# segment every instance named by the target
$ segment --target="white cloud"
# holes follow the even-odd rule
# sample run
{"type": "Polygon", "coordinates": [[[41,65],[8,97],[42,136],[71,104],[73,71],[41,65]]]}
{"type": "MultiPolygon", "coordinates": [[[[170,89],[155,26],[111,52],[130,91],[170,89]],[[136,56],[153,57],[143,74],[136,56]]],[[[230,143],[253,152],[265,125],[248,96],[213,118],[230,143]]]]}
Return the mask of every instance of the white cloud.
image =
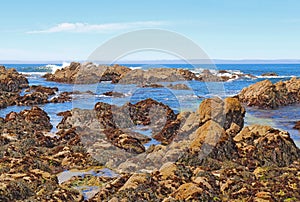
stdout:
{"type": "Polygon", "coordinates": [[[116,31],[130,29],[136,28],[155,27],[160,26],[166,24],[165,22],[161,21],[141,21],[137,22],[117,23],[96,24],[80,23],[61,23],[47,29],[41,30],[30,31],[26,33],[33,34],[49,33],[70,32],[80,33],[95,32],[101,32],[116,31]]]}

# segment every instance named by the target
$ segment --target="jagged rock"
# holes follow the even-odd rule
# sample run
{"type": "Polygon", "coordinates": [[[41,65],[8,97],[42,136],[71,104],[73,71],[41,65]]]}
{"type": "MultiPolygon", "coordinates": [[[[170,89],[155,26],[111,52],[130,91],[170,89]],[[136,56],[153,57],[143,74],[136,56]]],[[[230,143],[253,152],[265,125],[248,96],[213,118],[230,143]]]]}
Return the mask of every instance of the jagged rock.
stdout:
{"type": "Polygon", "coordinates": [[[193,73],[188,70],[183,69],[167,68],[152,68],[154,69],[143,70],[139,69],[133,70],[127,73],[119,82],[119,83],[124,84],[130,84],[145,85],[149,83],[166,82],[182,81],[191,80],[198,80],[198,77],[193,73]]]}
{"type": "Polygon", "coordinates": [[[292,104],[299,103],[300,99],[300,79],[294,77],[287,81],[280,81],[274,84],[268,80],[261,81],[243,89],[238,96],[241,102],[245,103],[249,106],[255,106],[261,108],[269,109],[273,109],[278,107],[292,104]]]}
{"type": "Polygon", "coordinates": [[[13,68],[9,69],[7,69],[3,66],[0,66],[0,91],[13,92],[18,92],[22,89],[28,87],[28,81],[25,76],[19,73],[14,69],[13,68]]]}
{"type": "Polygon", "coordinates": [[[142,143],[141,140],[144,141],[150,140],[148,138],[140,139],[139,139],[135,137],[140,136],[130,131],[124,131],[117,129],[108,129],[103,132],[105,133],[107,138],[112,144],[129,152],[134,153],[141,153],[145,152],[145,148],[142,143]]]}
{"type": "Polygon", "coordinates": [[[53,128],[50,122],[50,119],[46,112],[41,109],[38,107],[33,107],[29,110],[25,110],[20,112],[21,113],[12,112],[6,115],[6,116],[3,122],[0,126],[0,130],[3,134],[4,133],[23,135],[27,134],[29,135],[35,133],[33,132],[49,131],[53,128]]]}
{"type": "Polygon", "coordinates": [[[21,96],[17,93],[12,92],[0,91],[0,109],[5,108],[9,106],[15,105],[15,101],[19,99],[20,97],[21,96]]]}
{"type": "Polygon", "coordinates": [[[199,163],[208,157],[215,159],[222,160],[235,158],[236,149],[232,139],[219,124],[211,120],[202,125],[195,133],[190,135],[191,142],[190,147],[191,154],[197,154],[197,156],[199,163]]]}
{"type": "Polygon", "coordinates": [[[117,65],[112,66],[96,65],[92,63],[83,63],[81,64],[77,62],[72,62],[70,65],[62,69],[58,70],[53,74],[49,73],[44,75],[44,76],[48,81],[52,81],[65,83],[69,83],[88,84],[97,83],[101,81],[111,81],[115,83],[125,74],[129,71],[130,71],[130,69],[126,67],[117,65]]]}
{"type": "Polygon", "coordinates": [[[246,127],[238,134],[233,138],[237,146],[240,156],[245,158],[245,162],[249,167],[262,166],[268,166],[272,165],[283,166],[287,166],[296,160],[300,158],[300,151],[295,144],[291,138],[288,132],[275,129],[269,126],[253,125],[246,127]]]}
{"type": "Polygon", "coordinates": [[[198,111],[200,118],[200,125],[210,120],[212,120],[216,122],[222,126],[225,130],[229,129],[234,122],[237,125],[242,129],[244,124],[245,109],[241,104],[237,98],[225,98],[224,101],[221,99],[216,97],[214,98],[210,98],[203,101],[200,105],[198,111]]]}
{"type": "Polygon", "coordinates": [[[33,105],[44,104],[48,103],[48,95],[44,93],[38,92],[34,92],[32,93],[23,95],[25,96],[21,96],[16,100],[16,104],[20,106],[24,105],[26,106],[33,105]]]}
{"type": "Polygon", "coordinates": [[[203,70],[199,77],[200,77],[200,81],[209,82],[220,82],[225,80],[229,80],[229,78],[227,78],[225,79],[211,73],[211,71],[210,71],[206,69],[207,70],[203,70]]]}
{"type": "Polygon", "coordinates": [[[187,199],[194,200],[198,198],[198,196],[202,194],[203,190],[195,184],[193,183],[185,183],[187,184],[183,184],[171,195],[177,200],[183,200],[187,199]]]}
{"type": "Polygon", "coordinates": [[[56,93],[57,91],[58,93],[58,88],[56,87],[46,87],[39,85],[38,86],[34,85],[32,86],[31,86],[27,89],[24,91],[27,92],[33,91],[38,92],[49,95],[55,95],[56,93]]]}

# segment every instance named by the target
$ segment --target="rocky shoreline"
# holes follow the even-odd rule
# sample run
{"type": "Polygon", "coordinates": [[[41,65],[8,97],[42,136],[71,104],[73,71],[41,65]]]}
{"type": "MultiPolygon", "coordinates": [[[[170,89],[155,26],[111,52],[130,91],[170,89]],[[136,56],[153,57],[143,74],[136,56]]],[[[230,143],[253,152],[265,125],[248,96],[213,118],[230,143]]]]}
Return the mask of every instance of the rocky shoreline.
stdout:
{"type": "MultiPolygon", "coordinates": [[[[51,126],[49,115],[42,109],[34,105],[41,103],[71,101],[71,93],[65,92],[57,95],[58,89],[39,86],[30,86],[25,77],[14,70],[6,70],[3,66],[1,70],[1,95],[0,108],[12,105],[33,105],[32,109],[9,113],[0,119],[0,201],[160,201],[300,201],[300,152],[288,132],[261,125],[244,126],[244,118],[246,111],[242,104],[251,101],[251,105],[272,108],[284,105],[285,96],[294,96],[293,102],[298,102],[298,80],[293,78],[289,81],[273,84],[267,82],[255,84],[244,90],[236,97],[222,99],[218,98],[211,98],[203,100],[197,111],[175,113],[169,106],[149,98],[134,104],[127,103],[120,107],[101,102],[96,103],[93,110],[75,109],[59,113],[63,120],[56,126],[51,126]],[[107,167],[118,174],[113,176],[91,175],[76,176],[59,183],[58,174],[66,170],[100,170],[107,167]],[[78,188],[85,187],[97,187],[97,191],[88,200],[78,188]],[[136,131],[140,127],[151,132],[150,136],[136,131]],[[54,135],[50,132],[53,127],[58,129],[54,135]],[[27,91],[24,96],[20,94],[22,89],[27,91]],[[158,143],[145,146],[154,140],[158,143]],[[14,96],[14,102],[7,101],[14,96]],[[252,99],[254,92],[259,95],[252,99]],[[268,92],[275,97],[267,96],[268,92]],[[258,91],[263,85],[265,89],[258,91]]],[[[72,83],[93,82],[105,81],[130,83],[132,78],[136,80],[144,72],[131,70],[121,66],[109,66],[84,78],[77,79],[81,64],[73,62],[70,66],[53,74],[46,75],[47,80],[72,83]],[[123,72],[133,72],[132,77],[127,77],[123,72]]],[[[173,81],[177,75],[186,79],[200,79],[191,72],[170,69],[168,77],[161,71],[162,78],[147,77],[146,83],[153,83],[161,81],[160,79],[173,81]]],[[[123,96],[114,92],[106,92],[106,96],[123,96]]],[[[171,86],[177,89],[186,89],[186,86],[171,86]]],[[[86,63],[91,70],[94,64],[86,63]]],[[[143,86],[145,80],[143,79],[138,82],[143,86]]]]}

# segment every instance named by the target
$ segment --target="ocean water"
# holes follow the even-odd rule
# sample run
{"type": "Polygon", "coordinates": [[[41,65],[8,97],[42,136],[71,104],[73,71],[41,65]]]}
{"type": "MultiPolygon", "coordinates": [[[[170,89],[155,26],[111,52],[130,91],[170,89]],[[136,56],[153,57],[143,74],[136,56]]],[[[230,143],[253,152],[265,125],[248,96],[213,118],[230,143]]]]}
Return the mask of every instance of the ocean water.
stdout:
{"type": "MultiPolygon", "coordinates": [[[[74,108],[92,109],[97,102],[105,102],[120,106],[128,102],[134,103],[149,97],[168,105],[177,112],[188,110],[196,110],[203,99],[213,96],[227,97],[235,95],[245,87],[262,80],[268,79],[274,82],[281,80],[287,80],[294,76],[300,77],[300,64],[218,64],[214,66],[203,64],[196,65],[184,64],[165,64],[161,65],[129,64],[124,65],[133,69],[145,69],[161,67],[170,68],[181,68],[188,69],[195,73],[199,73],[204,69],[211,69],[211,71],[225,70],[229,71],[225,75],[236,73],[250,74],[256,76],[256,79],[247,77],[222,83],[206,83],[195,81],[191,81],[177,82],[187,84],[192,90],[174,90],[166,88],[140,88],[135,85],[126,85],[112,84],[105,82],[97,84],[85,85],[80,85],[64,84],[46,81],[41,76],[48,72],[53,72],[67,65],[67,63],[61,64],[2,64],[9,68],[14,68],[18,71],[26,74],[31,85],[40,85],[52,87],[58,87],[60,92],[69,91],[85,91],[89,90],[95,92],[97,95],[90,95],[86,94],[74,95],[72,102],[56,104],[46,104],[41,106],[49,115],[54,126],[53,133],[57,130],[55,127],[62,119],[55,114],[74,108]],[[108,91],[122,92],[126,96],[122,98],[110,98],[101,94],[108,91]],[[275,72],[279,76],[265,77],[260,75],[268,72],[275,72]]],[[[287,130],[290,134],[296,143],[300,148],[300,135],[299,131],[293,129],[295,122],[300,119],[300,105],[292,105],[273,110],[263,110],[247,107],[246,112],[245,125],[258,124],[270,125],[276,128],[287,130]]],[[[0,110],[0,117],[4,117],[8,113],[12,111],[18,112],[22,110],[31,108],[26,106],[11,106],[0,110]]],[[[161,83],[166,86],[170,83],[161,83]]]]}

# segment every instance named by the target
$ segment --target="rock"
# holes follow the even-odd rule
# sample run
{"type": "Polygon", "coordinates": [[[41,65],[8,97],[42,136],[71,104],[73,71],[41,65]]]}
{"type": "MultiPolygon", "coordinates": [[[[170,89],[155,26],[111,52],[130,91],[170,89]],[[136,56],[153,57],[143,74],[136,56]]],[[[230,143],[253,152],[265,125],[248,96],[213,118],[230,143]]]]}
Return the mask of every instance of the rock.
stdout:
{"type": "Polygon", "coordinates": [[[242,130],[244,123],[245,109],[241,104],[237,98],[225,98],[224,101],[222,99],[218,98],[210,98],[205,100],[200,104],[198,111],[200,118],[200,125],[210,120],[212,120],[218,123],[219,124],[226,130],[230,128],[232,123],[234,123],[240,127],[242,130]]]}
{"type": "Polygon", "coordinates": [[[0,130],[3,134],[5,131],[10,134],[17,134],[19,138],[20,137],[24,135],[27,136],[33,135],[36,132],[40,132],[44,131],[46,132],[51,130],[52,126],[50,122],[50,119],[46,112],[41,109],[38,107],[33,107],[29,110],[24,110],[19,113],[13,112],[7,114],[1,126],[0,124],[0,130]]]}
{"type": "Polygon", "coordinates": [[[162,175],[162,179],[165,179],[172,178],[176,177],[175,172],[178,168],[177,168],[176,164],[169,162],[165,163],[159,170],[160,174],[162,175]]]}
{"type": "Polygon", "coordinates": [[[140,86],[140,87],[145,88],[164,88],[164,86],[160,84],[152,83],[150,84],[145,84],[140,86]]]}
{"type": "Polygon", "coordinates": [[[120,79],[122,79],[127,73],[131,72],[131,69],[124,66],[121,66],[117,64],[116,64],[112,66],[109,66],[101,77],[100,81],[111,81],[113,83],[118,83],[120,79]]]}
{"type": "Polygon", "coordinates": [[[44,104],[48,103],[48,95],[40,92],[34,92],[32,93],[23,95],[25,96],[21,96],[16,100],[16,104],[20,106],[26,105],[25,106],[33,105],[44,104]]]}
{"type": "MultiPolygon", "coordinates": [[[[137,153],[137,154],[145,152],[145,148],[142,143],[139,139],[134,137],[135,136],[137,136],[137,134],[131,134],[133,133],[129,131],[125,131],[127,132],[117,129],[108,129],[104,131],[108,140],[114,145],[127,151],[133,153],[137,153]]],[[[142,141],[148,141],[150,140],[146,138],[142,141]]]]}
{"type": "Polygon", "coordinates": [[[186,184],[182,184],[171,196],[175,198],[177,200],[194,200],[202,194],[203,190],[195,184],[193,183],[184,183],[186,184]]]}
{"type": "Polygon", "coordinates": [[[189,147],[192,154],[197,154],[197,156],[199,163],[206,158],[209,157],[220,160],[228,159],[232,159],[235,155],[236,152],[234,144],[231,138],[219,124],[211,120],[202,125],[195,133],[190,135],[191,143],[189,147]]]}
{"type": "Polygon", "coordinates": [[[300,158],[300,150],[296,146],[290,136],[288,132],[275,129],[268,126],[254,125],[246,127],[238,134],[233,138],[238,149],[241,158],[246,158],[246,162],[249,167],[260,166],[268,166],[272,165],[283,166],[287,166],[296,160],[300,158]]]}
{"type": "Polygon", "coordinates": [[[289,80],[284,82],[280,81],[275,84],[268,80],[266,80],[256,83],[245,88],[240,92],[238,96],[241,102],[245,103],[249,106],[255,106],[260,108],[269,109],[274,109],[280,106],[291,105],[289,104],[299,103],[300,99],[300,80],[294,77],[289,80]]]}
{"type": "Polygon", "coordinates": [[[15,105],[15,101],[19,99],[20,97],[21,96],[17,93],[12,92],[0,91],[0,109],[5,108],[9,106],[15,105]]]}
{"type": "Polygon", "coordinates": [[[143,86],[144,85],[149,83],[166,82],[182,81],[191,80],[198,80],[198,77],[193,73],[188,70],[183,69],[167,68],[152,68],[154,69],[143,70],[139,69],[133,70],[129,72],[124,76],[122,78],[119,82],[119,83],[124,84],[135,84],[143,86]]]}
{"type": "Polygon", "coordinates": [[[157,131],[157,132],[154,130],[153,138],[161,142],[161,143],[166,145],[171,143],[176,136],[177,136],[181,125],[181,120],[179,119],[174,120],[176,121],[168,121],[162,129],[157,131]]]}
{"type": "Polygon", "coordinates": [[[180,90],[190,90],[192,89],[185,84],[178,84],[172,85],[174,84],[169,84],[167,87],[171,89],[180,90]]]}
{"type": "Polygon", "coordinates": [[[103,93],[103,95],[113,97],[118,97],[119,98],[124,97],[126,96],[122,93],[110,91],[108,92],[103,93]]]}
{"type": "Polygon", "coordinates": [[[139,185],[140,184],[145,183],[147,180],[147,174],[139,173],[141,174],[133,174],[121,188],[120,191],[128,189],[136,189],[139,185]]]}
{"type": "Polygon", "coordinates": [[[25,92],[29,92],[31,91],[38,92],[49,95],[55,95],[56,93],[57,91],[58,93],[58,88],[56,87],[46,87],[39,85],[38,86],[34,85],[32,87],[31,85],[28,89],[27,88],[25,92]]]}
{"type": "Polygon", "coordinates": [[[130,69],[126,67],[117,65],[112,66],[96,65],[92,63],[83,63],[81,64],[76,62],[72,62],[70,65],[62,69],[58,70],[53,74],[49,73],[44,75],[44,76],[48,81],[52,81],[64,83],[68,83],[87,84],[97,83],[103,81],[112,81],[112,83],[114,83],[118,81],[123,75],[127,73],[130,69]]]}
{"type": "Polygon", "coordinates": [[[274,72],[269,72],[261,74],[261,76],[278,76],[278,74],[274,72]]]}
{"type": "MultiPolygon", "coordinates": [[[[219,77],[216,75],[212,74],[210,70],[206,69],[207,70],[203,70],[199,77],[200,79],[200,81],[209,82],[218,82],[225,81],[220,77],[219,77]]],[[[227,81],[229,79],[228,77],[227,81]]]]}
{"type": "Polygon", "coordinates": [[[18,92],[22,89],[28,87],[28,81],[25,76],[19,73],[14,69],[7,69],[3,66],[0,66],[0,91],[13,92],[18,92]]]}
{"type": "Polygon", "coordinates": [[[300,130],[300,120],[299,122],[298,120],[293,128],[299,130],[300,130]]]}
{"type": "Polygon", "coordinates": [[[63,103],[67,102],[72,101],[72,97],[70,95],[74,93],[71,92],[63,92],[59,94],[59,95],[52,98],[51,99],[49,102],[52,103],[63,103]]]}
{"type": "Polygon", "coordinates": [[[250,74],[245,74],[237,72],[226,70],[213,71],[208,69],[206,69],[202,71],[199,76],[200,81],[209,82],[224,82],[232,80],[234,80],[242,78],[256,78],[256,77],[250,74]]]}

